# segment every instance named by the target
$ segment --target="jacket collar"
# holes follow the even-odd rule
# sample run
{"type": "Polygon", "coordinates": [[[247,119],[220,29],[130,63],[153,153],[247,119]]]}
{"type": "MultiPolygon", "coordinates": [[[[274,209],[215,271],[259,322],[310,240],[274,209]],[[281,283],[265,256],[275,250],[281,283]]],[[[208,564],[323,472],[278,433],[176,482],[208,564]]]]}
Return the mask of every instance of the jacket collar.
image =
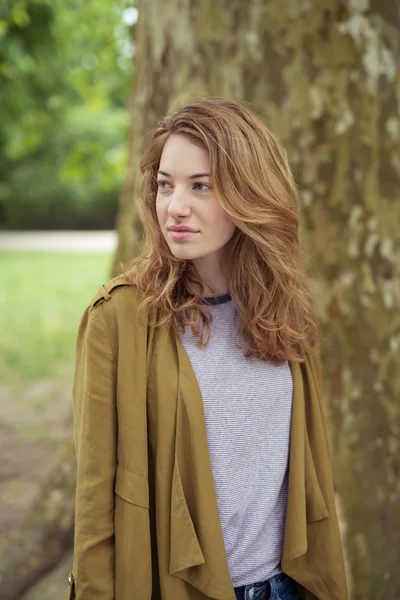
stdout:
{"type": "MultiPolygon", "coordinates": [[[[188,357],[178,336],[175,336],[179,370],[177,397],[176,430],[170,523],[170,553],[169,574],[184,580],[209,597],[219,600],[236,600],[228,565],[209,455],[202,399],[197,382],[188,357]]],[[[305,389],[312,390],[312,383],[309,379],[310,373],[306,366],[289,361],[293,379],[293,400],[290,445],[289,479],[286,521],[282,562],[282,569],[290,576],[290,561],[304,554],[307,549],[307,504],[314,508],[314,514],[308,515],[309,521],[327,517],[316,475],[308,442],[305,424],[305,389]],[[317,496],[308,503],[307,494],[317,496]]]]}

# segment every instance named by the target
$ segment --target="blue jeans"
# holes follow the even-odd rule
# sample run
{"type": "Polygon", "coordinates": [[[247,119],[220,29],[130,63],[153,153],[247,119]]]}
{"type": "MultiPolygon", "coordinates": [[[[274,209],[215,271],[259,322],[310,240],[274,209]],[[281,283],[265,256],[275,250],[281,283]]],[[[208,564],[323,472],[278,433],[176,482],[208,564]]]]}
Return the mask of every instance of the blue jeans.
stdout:
{"type": "Polygon", "coordinates": [[[235,594],[237,600],[302,600],[297,589],[295,581],[285,574],[284,573],[280,573],[267,580],[234,588],[235,594]]]}

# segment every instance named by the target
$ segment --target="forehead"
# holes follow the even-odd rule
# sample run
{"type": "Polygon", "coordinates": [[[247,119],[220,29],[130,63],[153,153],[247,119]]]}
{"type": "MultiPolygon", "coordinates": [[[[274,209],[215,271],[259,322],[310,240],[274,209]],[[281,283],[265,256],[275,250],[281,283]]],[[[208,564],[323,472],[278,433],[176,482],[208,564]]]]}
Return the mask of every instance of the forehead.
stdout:
{"type": "Polygon", "coordinates": [[[159,168],[173,175],[190,175],[197,172],[208,172],[209,166],[208,154],[206,150],[191,141],[189,137],[181,134],[172,134],[167,140],[165,144],[161,155],[159,168]]]}

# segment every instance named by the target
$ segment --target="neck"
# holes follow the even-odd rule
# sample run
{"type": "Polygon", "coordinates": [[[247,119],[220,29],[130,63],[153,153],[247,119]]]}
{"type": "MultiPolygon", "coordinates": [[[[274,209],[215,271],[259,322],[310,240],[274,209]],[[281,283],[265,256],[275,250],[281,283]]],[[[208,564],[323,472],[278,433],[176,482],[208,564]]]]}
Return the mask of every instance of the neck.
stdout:
{"type": "Polygon", "coordinates": [[[204,293],[205,297],[211,296],[215,293],[218,297],[227,294],[229,291],[229,287],[227,275],[221,268],[220,261],[211,260],[212,257],[203,257],[200,259],[194,260],[193,262],[199,275],[202,280],[204,287],[204,293]]]}

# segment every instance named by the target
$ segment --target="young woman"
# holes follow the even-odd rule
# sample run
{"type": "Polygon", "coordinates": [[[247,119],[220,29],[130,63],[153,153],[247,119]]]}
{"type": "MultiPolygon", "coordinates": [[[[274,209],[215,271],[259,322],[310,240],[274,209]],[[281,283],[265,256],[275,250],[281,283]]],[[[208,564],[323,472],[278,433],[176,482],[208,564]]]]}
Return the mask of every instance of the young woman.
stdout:
{"type": "Polygon", "coordinates": [[[75,438],[78,468],[77,476],[74,562],[66,597],[81,600],[316,600],[347,600],[347,592],[321,401],[317,324],[314,306],[306,285],[304,262],[298,238],[299,201],[284,149],[259,118],[236,102],[211,97],[173,111],[159,123],[141,163],[143,183],[140,207],[147,247],[128,272],[103,285],[83,314],[78,334],[74,394],[75,438]]]}

